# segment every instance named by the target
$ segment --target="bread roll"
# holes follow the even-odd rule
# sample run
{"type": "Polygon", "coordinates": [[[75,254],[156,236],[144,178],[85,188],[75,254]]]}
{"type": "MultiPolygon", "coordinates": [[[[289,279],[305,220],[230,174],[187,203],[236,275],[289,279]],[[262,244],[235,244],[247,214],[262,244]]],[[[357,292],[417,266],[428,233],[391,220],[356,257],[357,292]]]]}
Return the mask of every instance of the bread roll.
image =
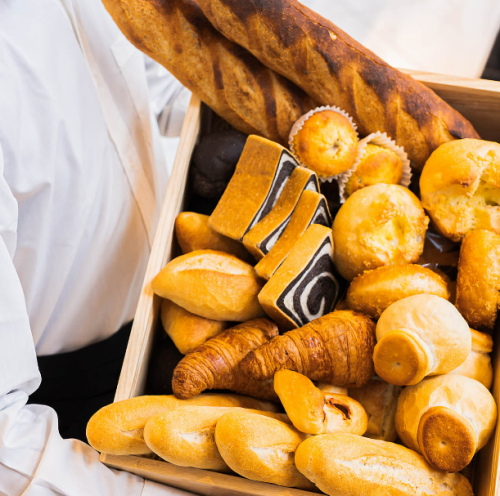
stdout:
{"type": "Polygon", "coordinates": [[[276,419],[268,418],[255,414],[233,411],[222,416],[217,423],[215,433],[215,439],[220,454],[229,467],[238,474],[249,479],[276,484],[282,486],[304,489],[313,489],[314,485],[296,470],[294,463],[294,455],[297,448],[306,436],[298,431],[293,427],[276,419]]]}
{"type": "Polygon", "coordinates": [[[389,383],[400,386],[418,384],[425,376],[444,374],[456,368],[465,361],[471,350],[471,336],[468,325],[454,306],[446,300],[434,295],[421,294],[409,297],[392,304],[382,314],[377,324],[376,331],[377,343],[374,350],[374,362],[376,374],[389,383]]]}
{"type": "Polygon", "coordinates": [[[264,282],[257,277],[252,266],[231,255],[221,252],[209,250],[199,250],[179,257],[168,263],[153,280],[151,284],[154,292],[163,298],[168,299],[192,313],[213,320],[242,322],[265,315],[258,301],[257,296],[261,289],[264,282]]]}
{"type": "Polygon", "coordinates": [[[364,271],[383,266],[413,263],[417,261],[422,252],[428,223],[429,221],[417,197],[406,188],[398,185],[378,184],[359,190],[349,197],[340,209],[333,223],[334,261],[336,268],[343,277],[350,281],[364,271]]]}
{"type": "Polygon", "coordinates": [[[409,264],[410,265],[399,265],[387,266],[364,272],[353,280],[348,289],[346,297],[347,308],[363,313],[374,319],[378,319],[384,310],[396,301],[418,294],[433,294],[448,300],[451,297],[445,280],[435,272],[422,266],[409,264]]]}
{"type": "Polygon", "coordinates": [[[460,375],[474,379],[481,383],[488,389],[490,389],[493,381],[493,372],[490,354],[493,348],[493,340],[491,336],[471,329],[471,352],[465,361],[457,368],[448,373],[451,374],[460,375]]]}
{"type": "Polygon", "coordinates": [[[184,254],[199,250],[210,250],[221,251],[235,256],[248,263],[252,263],[253,259],[242,244],[215,231],[208,225],[209,216],[191,212],[182,212],[177,217],[175,223],[175,231],[177,240],[184,254]]]}
{"type": "MultiPolygon", "coordinates": [[[[219,453],[215,441],[215,430],[216,424],[220,417],[228,412],[241,410],[240,408],[199,406],[186,406],[148,418],[144,430],[144,440],[152,452],[168,462],[181,466],[226,472],[231,471],[219,453]]],[[[247,410],[252,413],[272,417],[284,422],[288,422],[287,415],[255,410],[247,410]]]]}
{"type": "Polygon", "coordinates": [[[88,422],[86,434],[89,444],[99,452],[118,455],[148,454],[152,452],[144,442],[143,431],[147,420],[154,415],[170,411],[180,406],[193,405],[251,408],[261,410],[276,411],[276,404],[234,394],[202,394],[189,400],[180,400],[172,396],[140,396],[110,404],[102,408],[94,414],[88,422]]]}
{"type": "Polygon", "coordinates": [[[189,353],[209,339],[219,334],[229,326],[227,322],[212,320],[192,314],[169,300],[163,300],[161,308],[161,320],[165,331],[172,340],[179,351],[183,354],[189,353]]]}
{"type": "Polygon", "coordinates": [[[491,394],[482,384],[470,378],[447,374],[427,379],[416,385],[405,388],[399,399],[396,417],[396,428],[399,436],[406,446],[424,455],[429,464],[438,469],[450,472],[458,472],[470,463],[474,454],[485,445],[491,436],[496,425],[497,407],[491,394]]]}
{"type": "Polygon", "coordinates": [[[500,306],[500,235],[484,230],[474,230],[466,235],[461,245],[458,269],[456,306],[469,324],[474,327],[482,327],[493,329],[497,318],[497,312],[500,306]]]}
{"type": "Polygon", "coordinates": [[[333,496],[358,496],[362,495],[385,496],[473,496],[471,485],[465,477],[459,474],[450,474],[436,470],[429,466],[422,456],[402,446],[391,443],[343,433],[337,433],[312,437],[303,442],[296,451],[295,462],[297,469],[327,494],[333,496]]]}

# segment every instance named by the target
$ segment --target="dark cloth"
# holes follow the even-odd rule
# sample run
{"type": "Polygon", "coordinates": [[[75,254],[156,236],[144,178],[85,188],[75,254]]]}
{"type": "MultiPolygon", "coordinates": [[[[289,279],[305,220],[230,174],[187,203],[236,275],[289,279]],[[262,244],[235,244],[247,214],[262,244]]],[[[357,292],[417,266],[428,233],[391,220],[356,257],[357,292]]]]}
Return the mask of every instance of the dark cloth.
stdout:
{"type": "Polygon", "coordinates": [[[63,438],[74,438],[86,442],[86,425],[91,416],[102,407],[113,402],[114,397],[132,325],[130,322],[122,327],[117,333],[102,341],[72,352],[43,356],[37,358],[42,380],[40,388],[30,396],[28,403],[49,405],[57,412],[59,421],[59,432],[63,438]]]}

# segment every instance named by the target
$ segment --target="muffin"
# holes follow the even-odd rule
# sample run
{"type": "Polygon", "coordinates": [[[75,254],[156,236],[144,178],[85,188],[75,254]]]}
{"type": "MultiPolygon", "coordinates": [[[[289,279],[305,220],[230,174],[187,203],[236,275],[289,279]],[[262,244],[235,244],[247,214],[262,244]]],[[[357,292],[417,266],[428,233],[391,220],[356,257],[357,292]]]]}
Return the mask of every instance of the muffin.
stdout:
{"type": "Polygon", "coordinates": [[[462,139],[443,144],[433,152],[425,164],[420,180],[420,187],[422,203],[439,232],[457,243],[472,229],[486,229],[500,234],[500,164],[500,144],[476,139],[462,139]]]}
{"type": "Polygon", "coordinates": [[[371,270],[383,266],[415,263],[422,254],[426,231],[429,221],[418,198],[406,188],[398,185],[377,184],[359,190],[349,197],[337,214],[333,226],[334,252],[334,263],[341,276],[350,281],[366,270],[371,270]]]}
{"type": "Polygon", "coordinates": [[[403,164],[399,157],[391,150],[387,148],[373,144],[369,144],[365,147],[363,155],[356,169],[348,179],[345,185],[345,197],[347,198],[356,191],[367,186],[381,183],[388,184],[400,184],[403,174],[403,164]]]}
{"type": "Polygon", "coordinates": [[[357,149],[357,134],[349,119],[340,113],[333,110],[326,109],[315,112],[308,117],[301,118],[294,127],[300,127],[296,133],[293,128],[290,138],[290,145],[292,150],[305,167],[309,168],[322,177],[328,177],[337,175],[351,168],[355,160],[357,149]]]}

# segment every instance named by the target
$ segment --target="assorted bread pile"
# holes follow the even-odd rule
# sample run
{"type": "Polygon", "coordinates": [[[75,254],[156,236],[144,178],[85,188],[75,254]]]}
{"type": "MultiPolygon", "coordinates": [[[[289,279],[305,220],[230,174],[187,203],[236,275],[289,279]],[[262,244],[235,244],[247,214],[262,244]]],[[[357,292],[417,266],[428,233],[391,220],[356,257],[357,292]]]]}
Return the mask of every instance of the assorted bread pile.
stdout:
{"type": "Polygon", "coordinates": [[[109,405],[95,414],[88,424],[88,442],[102,453],[154,455],[177,465],[237,474],[250,479],[341,496],[373,494],[472,496],[471,483],[460,473],[491,437],[498,415],[492,394],[491,333],[496,321],[500,291],[500,145],[480,140],[471,125],[431,91],[384,63],[330,23],[293,0],[170,0],[104,0],[109,11],[130,40],[168,69],[235,128],[204,137],[193,154],[191,186],[194,193],[208,202],[207,214],[184,212],[176,218],[175,233],[182,254],[168,263],[150,284],[162,299],[161,318],[165,332],[182,355],[171,376],[172,395],[144,396],[109,405]]]}

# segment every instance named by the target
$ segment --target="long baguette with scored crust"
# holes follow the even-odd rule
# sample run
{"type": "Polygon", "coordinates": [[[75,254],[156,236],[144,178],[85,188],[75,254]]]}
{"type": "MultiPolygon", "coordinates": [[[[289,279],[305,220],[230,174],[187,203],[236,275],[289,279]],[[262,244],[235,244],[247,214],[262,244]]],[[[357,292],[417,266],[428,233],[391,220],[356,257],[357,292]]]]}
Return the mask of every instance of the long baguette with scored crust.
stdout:
{"type": "Polygon", "coordinates": [[[288,80],[269,69],[243,48],[227,39],[214,29],[197,4],[191,0],[103,0],[104,5],[126,37],[139,49],[168,69],[181,83],[197,95],[218,114],[237,129],[248,134],[257,134],[286,145],[288,134],[294,122],[303,114],[318,105],[306,93],[288,80]]]}
{"type": "Polygon", "coordinates": [[[456,138],[476,138],[480,137],[469,122],[442,100],[432,91],[410,77],[396,70],[354,40],[332,23],[294,0],[198,0],[199,5],[212,24],[227,38],[249,50],[265,65],[292,81],[323,105],[336,105],[346,110],[357,123],[361,136],[377,131],[384,131],[406,150],[414,166],[422,168],[431,152],[440,145],[456,138]]]}

